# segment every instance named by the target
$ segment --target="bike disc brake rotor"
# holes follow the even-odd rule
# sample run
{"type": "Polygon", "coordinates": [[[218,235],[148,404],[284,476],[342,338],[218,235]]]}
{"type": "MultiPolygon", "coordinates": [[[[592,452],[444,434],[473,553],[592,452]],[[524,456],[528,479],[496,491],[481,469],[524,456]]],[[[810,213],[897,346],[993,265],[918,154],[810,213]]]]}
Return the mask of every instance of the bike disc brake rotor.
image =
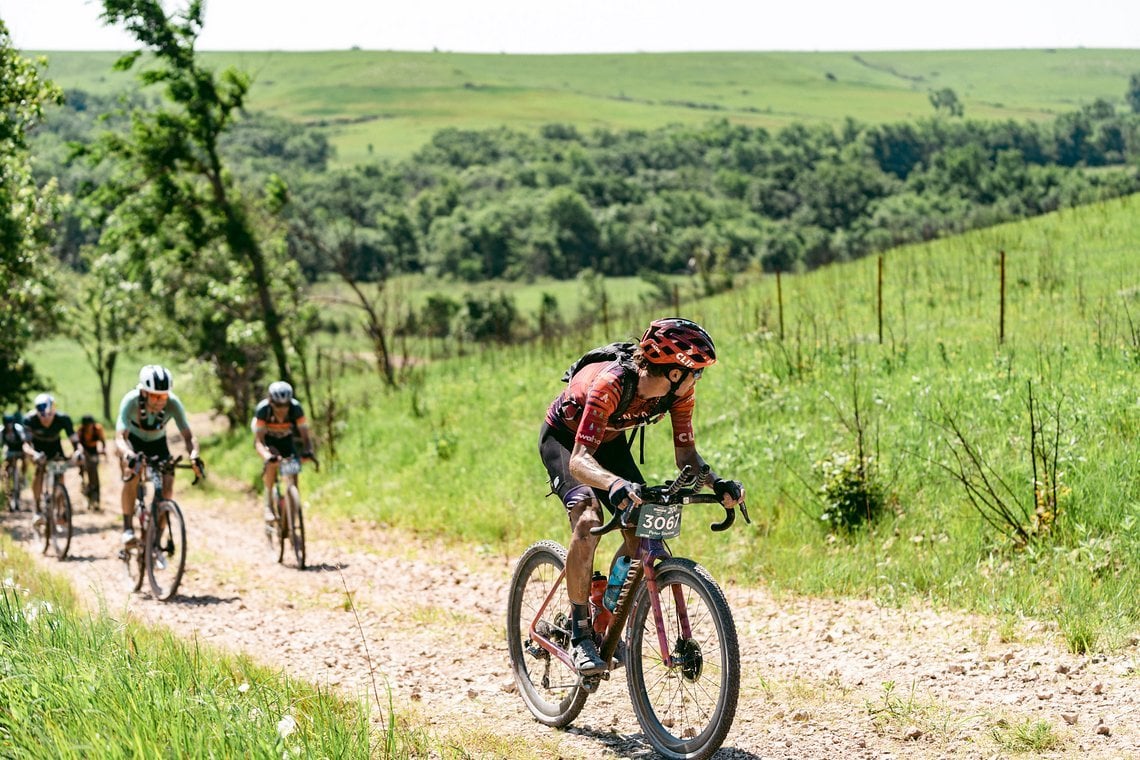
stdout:
{"type": "Polygon", "coordinates": [[[678,638],[674,650],[671,656],[675,665],[685,679],[690,682],[696,682],[700,677],[703,670],[703,654],[699,644],[693,639],[678,638]]]}

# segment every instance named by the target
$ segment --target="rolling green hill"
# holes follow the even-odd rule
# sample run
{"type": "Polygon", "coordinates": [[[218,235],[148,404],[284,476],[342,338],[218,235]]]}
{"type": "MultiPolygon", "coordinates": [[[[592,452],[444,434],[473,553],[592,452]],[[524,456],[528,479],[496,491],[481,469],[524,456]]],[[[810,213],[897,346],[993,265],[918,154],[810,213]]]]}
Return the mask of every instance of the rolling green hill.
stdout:
{"type": "MultiPolygon", "coordinates": [[[[717,118],[776,129],[798,121],[840,123],[848,117],[871,122],[899,121],[932,115],[929,92],[946,87],[954,90],[970,118],[1043,120],[1102,98],[1120,105],[1131,75],[1140,71],[1140,50],[1057,50],[825,53],[700,53],[563,55],[503,55],[369,51],[205,53],[204,60],[219,67],[236,66],[255,77],[249,106],[319,127],[331,137],[342,163],[357,163],[370,157],[400,157],[417,150],[437,129],[507,126],[527,129],[554,122],[574,124],[580,128],[651,129],[669,123],[695,123],[717,118]]],[[[106,92],[134,85],[132,76],[110,71],[116,53],[42,52],[49,62],[48,74],[64,87],[106,92]]]]}

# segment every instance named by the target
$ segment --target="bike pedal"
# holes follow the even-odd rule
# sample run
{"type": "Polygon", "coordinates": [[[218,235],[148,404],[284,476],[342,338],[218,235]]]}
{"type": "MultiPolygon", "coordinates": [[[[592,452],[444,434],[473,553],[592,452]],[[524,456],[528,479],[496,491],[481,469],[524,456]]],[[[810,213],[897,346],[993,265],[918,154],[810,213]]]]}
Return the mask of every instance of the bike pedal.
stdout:
{"type": "Polygon", "coordinates": [[[606,674],[593,675],[595,676],[582,677],[580,683],[584,691],[590,694],[595,693],[598,689],[602,679],[609,676],[606,674]]]}

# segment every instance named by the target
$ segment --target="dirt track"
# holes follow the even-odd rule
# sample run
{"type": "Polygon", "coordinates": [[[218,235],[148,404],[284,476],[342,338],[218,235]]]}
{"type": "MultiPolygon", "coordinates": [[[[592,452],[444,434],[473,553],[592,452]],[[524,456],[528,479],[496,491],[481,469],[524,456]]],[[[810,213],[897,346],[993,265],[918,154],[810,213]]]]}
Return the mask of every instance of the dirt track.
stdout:
{"type": "MultiPolygon", "coordinates": [[[[79,511],[69,560],[41,559],[44,565],[67,576],[82,596],[114,617],[128,616],[250,656],[317,684],[333,684],[351,695],[378,693],[386,711],[389,688],[397,709],[429,722],[436,737],[458,748],[448,756],[639,757],[651,755],[630,712],[622,670],[591,697],[577,723],[564,732],[534,722],[515,691],[507,663],[503,624],[510,560],[427,542],[377,525],[326,521],[320,504],[306,504],[310,569],[302,573],[269,560],[259,533],[260,510],[252,495],[205,498],[181,476],[176,494],[186,513],[190,554],[179,596],[166,604],[127,591],[121,563],[114,559],[120,528],[117,494],[105,492],[102,513],[79,511]],[[347,589],[357,610],[349,611],[347,589]]],[[[1067,654],[1049,628],[1027,621],[1014,643],[1000,643],[989,620],[927,609],[887,610],[865,601],[773,600],[764,590],[726,587],[741,640],[744,675],[739,713],[719,758],[1011,757],[993,738],[993,731],[1030,721],[1047,721],[1064,743],[1047,757],[1140,758],[1140,659],[1135,644],[1122,654],[1086,657],[1067,654]]],[[[35,553],[28,512],[3,516],[3,526],[35,553]]],[[[117,484],[105,463],[104,483],[117,484]]]]}

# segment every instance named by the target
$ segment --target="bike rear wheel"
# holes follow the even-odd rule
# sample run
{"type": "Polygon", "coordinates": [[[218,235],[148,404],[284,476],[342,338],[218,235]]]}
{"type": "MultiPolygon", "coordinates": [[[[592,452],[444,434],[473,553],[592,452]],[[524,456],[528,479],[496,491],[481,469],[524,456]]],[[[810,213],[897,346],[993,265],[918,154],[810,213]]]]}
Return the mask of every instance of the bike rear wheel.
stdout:
{"type": "Polygon", "coordinates": [[[49,507],[45,529],[57,558],[62,559],[66,557],[72,536],[72,510],[69,496],[62,484],[57,483],[53,491],[51,502],[49,507]]]}
{"type": "Polygon", "coordinates": [[[660,755],[674,760],[707,758],[721,746],[733,722],[739,693],[740,657],[735,626],[728,603],[720,587],[703,567],[689,559],[671,558],[657,565],[657,581],[663,622],[674,665],[667,667],[661,652],[647,584],[640,585],[631,617],[627,647],[627,683],[634,712],[647,740],[660,755]],[[682,629],[682,611],[689,622],[690,633],[686,636],[682,629]]]}
{"type": "Polygon", "coordinates": [[[272,523],[264,522],[264,527],[269,553],[279,564],[283,561],[285,540],[284,519],[279,506],[281,502],[279,489],[276,484],[266,492],[266,507],[276,517],[272,523]]]}
{"type": "Polygon", "coordinates": [[[186,556],[186,536],[184,519],[180,509],[173,500],[162,500],[155,506],[155,518],[151,521],[145,543],[148,554],[146,565],[149,582],[152,593],[159,601],[166,601],[176,593],[184,571],[186,556]]]}
{"type": "Polygon", "coordinates": [[[567,726],[580,714],[588,695],[577,672],[530,640],[530,626],[556,583],[559,587],[535,628],[566,650],[570,650],[569,614],[571,609],[564,582],[559,583],[559,577],[565,565],[566,549],[552,541],[541,541],[529,547],[520,558],[513,573],[509,590],[507,628],[509,654],[513,673],[521,696],[536,719],[545,725],[556,727],[567,726]]]}
{"type": "Polygon", "coordinates": [[[286,491],[287,530],[298,569],[304,570],[306,566],[305,537],[301,502],[298,488],[291,484],[286,491]]]}
{"type": "Polygon", "coordinates": [[[9,510],[13,512],[20,510],[20,494],[22,487],[20,475],[20,468],[17,462],[10,460],[12,463],[10,467],[6,466],[5,481],[7,501],[9,510]]]}
{"type": "Polygon", "coordinates": [[[98,468],[98,460],[92,460],[84,463],[86,473],[85,492],[85,496],[87,500],[87,508],[91,511],[97,512],[101,511],[100,482],[98,468]]]}

